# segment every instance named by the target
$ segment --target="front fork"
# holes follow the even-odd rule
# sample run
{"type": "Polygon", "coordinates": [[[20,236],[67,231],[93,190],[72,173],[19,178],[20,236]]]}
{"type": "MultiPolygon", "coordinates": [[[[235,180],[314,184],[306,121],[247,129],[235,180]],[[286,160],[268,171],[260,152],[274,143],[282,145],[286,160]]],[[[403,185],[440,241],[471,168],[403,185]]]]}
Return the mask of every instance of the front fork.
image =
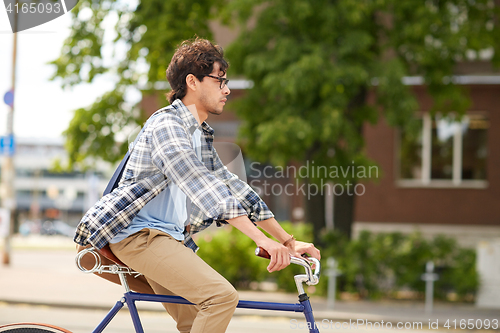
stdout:
{"type": "Polygon", "coordinates": [[[299,295],[299,300],[300,304],[304,306],[304,315],[306,320],[307,326],[309,329],[309,333],[319,333],[314,317],[312,308],[309,299],[309,297],[305,292],[299,295]]]}

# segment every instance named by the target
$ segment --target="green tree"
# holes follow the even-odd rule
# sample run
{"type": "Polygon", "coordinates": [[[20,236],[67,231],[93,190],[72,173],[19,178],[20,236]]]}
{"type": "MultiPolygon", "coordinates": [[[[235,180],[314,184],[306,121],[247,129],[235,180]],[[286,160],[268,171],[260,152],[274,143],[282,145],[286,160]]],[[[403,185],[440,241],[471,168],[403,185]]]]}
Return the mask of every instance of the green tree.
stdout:
{"type": "MultiPolygon", "coordinates": [[[[92,157],[112,162],[119,160],[126,150],[126,140],[119,137],[125,125],[143,122],[138,106],[127,99],[127,92],[165,80],[165,70],[176,46],[183,40],[198,36],[212,39],[208,21],[218,18],[229,24],[239,24],[240,35],[229,48],[227,54],[232,65],[231,74],[240,73],[255,84],[235,106],[243,122],[241,142],[254,159],[282,166],[292,161],[318,166],[355,167],[374,165],[364,152],[363,124],[377,122],[381,116],[391,125],[410,131],[418,127],[412,120],[417,104],[408,87],[402,83],[402,77],[412,75],[422,76],[434,101],[434,111],[463,113],[470,104],[467,92],[450,79],[458,62],[467,60],[468,54],[489,48],[493,49],[492,63],[500,65],[498,14],[498,4],[491,0],[433,0],[421,1],[365,0],[356,1],[344,0],[225,0],[141,0],[135,8],[121,1],[111,0],[96,1],[81,0],[71,13],[73,20],[70,37],[66,40],[60,57],[52,63],[57,67],[53,78],[60,78],[64,87],[91,81],[100,75],[110,75],[116,82],[115,87],[87,108],[76,110],[74,118],[65,133],[71,164],[82,165],[84,158],[92,157]],[[115,20],[114,35],[107,44],[104,25],[115,20]],[[114,50],[114,56],[102,57],[109,49],[114,50]],[[373,101],[369,101],[370,91],[376,92],[373,101]]],[[[353,216],[354,197],[345,194],[336,198],[336,227],[349,235],[353,216]]],[[[324,199],[318,194],[308,202],[308,219],[314,222],[316,239],[324,222],[323,210],[324,199]]],[[[360,179],[357,175],[339,173],[331,179],[310,178],[305,181],[318,184],[327,180],[351,185],[360,179]]]]}
{"type": "MultiPolygon", "coordinates": [[[[469,96],[463,86],[454,85],[451,79],[457,63],[467,60],[467,54],[490,48],[494,51],[493,64],[500,65],[500,51],[498,19],[498,9],[491,0],[444,0],[414,1],[380,0],[317,0],[313,1],[293,0],[270,0],[264,1],[232,0],[226,11],[239,19],[241,34],[227,51],[233,70],[253,81],[254,86],[237,104],[236,109],[243,120],[240,137],[247,151],[254,159],[282,166],[293,160],[314,169],[320,166],[354,167],[373,165],[364,152],[363,124],[375,123],[383,117],[389,124],[414,133],[418,127],[413,115],[417,108],[416,100],[402,79],[406,76],[422,76],[434,101],[433,111],[464,113],[470,104],[469,96]],[[369,101],[370,91],[375,92],[373,101],[369,101]]],[[[335,198],[335,227],[350,235],[355,197],[345,193],[335,198]]],[[[314,223],[316,240],[324,223],[324,198],[319,194],[308,201],[307,218],[314,223]]],[[[346,185],[356,183],[359,177],[350,173],[344,177],[340,174],[322,178],[346,185]]],[[[321,184],[321,179],[311,177],[305,181],[321,184]]]]}
{"type": "Polygon", "coordinates": [[[60,57],[51,63],[57,67],[52,79],[60,79],[64,87],[93,82],[100,75],[105,75],[116,84],[111,91],[106,92],[88,107],[76,110],[68,129],[64,132],[66,148],[69,152],[69,167],[86,167],[89,160],[100,159],[110,162],[115,162],[123,157],[127,148],[126,132],[127,126],[141,124],[144,120],[144,116],[139,107],[138,103],[127,98],[130,92],[151,89],[156,81],[165,81],[165,71],[176,47],[184,40],[198,36],[211,39],[212,35],[208,25],[222,3],[212,0],[139,0],[137,6],[132,6],[127,2],[112,0],[95,1],[91,0],[80,0],[77,6],[70,12],[72,17],[71,33],[64,43],[60,57]],[[113,24],[115,28],[111,31],[105,27],[113,24]]]}

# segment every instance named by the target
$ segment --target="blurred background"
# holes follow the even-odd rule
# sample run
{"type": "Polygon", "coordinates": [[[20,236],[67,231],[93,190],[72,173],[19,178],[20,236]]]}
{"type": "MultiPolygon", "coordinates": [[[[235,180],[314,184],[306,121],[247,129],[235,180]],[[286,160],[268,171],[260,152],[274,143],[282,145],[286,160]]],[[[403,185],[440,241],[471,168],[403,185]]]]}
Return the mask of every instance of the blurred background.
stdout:
{"type": "MultiPolygon", "coordinates": [[[[215,131],[218,153],[228,163],[234,159],[234,144],[239,146],[244,156],[245,177],[296,237],[317,243],[326,257],[334,257],[338,264],[337,299],[424,299],[425,283],[421,276],[430,260],[439,276],[435,295],[446,302],[469,302],[481,307],[500,308],[500,175],[495,167],[500,163],[499,137],[500,113],[497,98],[500,93],[500,59],[499,0],[358,1],[242,0],[213,1],[149,0],[136,1],[81,1],[67,14],[40,26],[13,34],[5,11],[0,10],[0,92],[6,93],[15,85],[13,103],[6,96],[0,110],[0,133],[2,137],[1,223],[5,266],[10,262],[11,241],[37,235],[62,235],[70,240],[81,217],[99,198],[113,170],[126,151],[130,137],[154,111],[168,104],[164,95],[170,89],[164,74],[175,48],[185,39],[207,38],[224,47],[229,64],[230,102],[221,116],[207,119],[215,131]]],[[[253,245],[240,239],[228,227],[199,236],[200,255],[217,267],[215,248],[240,255],[231,272],[222,273],[241,288],[259,288],[259,284],[269,279],[261,263],[250,269],[240,266],[253,245]]],[[[313,292],[327,296],[326,283],[313,292]]],[[[270,280],[286,289],[279,275],[270,280]]]]}

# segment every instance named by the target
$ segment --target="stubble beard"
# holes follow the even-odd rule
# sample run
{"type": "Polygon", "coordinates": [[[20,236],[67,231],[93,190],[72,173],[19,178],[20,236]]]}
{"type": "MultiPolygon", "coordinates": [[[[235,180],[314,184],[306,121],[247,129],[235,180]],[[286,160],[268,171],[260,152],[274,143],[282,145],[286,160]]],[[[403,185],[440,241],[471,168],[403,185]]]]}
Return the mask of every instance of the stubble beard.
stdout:
{"type": "Polygon", "coordinates": [[[209,96],[203,95],[201,101],[205,107],[205,108],[209,114],[218,115],[220,115],[223,111],[223,105],[218,105],[217,106],[218,102],[215,102],[215,106],[213,103],[211,103],[209,98],[207,97],[209,96]]]}
{"type": "Polygon", "coordinates": [[[218,109],[210,109],[207,111],[211,114],[215,115],[219,115],[223,112],[223,108],[221,106],[221,108],[217,110],[218,109]]]}

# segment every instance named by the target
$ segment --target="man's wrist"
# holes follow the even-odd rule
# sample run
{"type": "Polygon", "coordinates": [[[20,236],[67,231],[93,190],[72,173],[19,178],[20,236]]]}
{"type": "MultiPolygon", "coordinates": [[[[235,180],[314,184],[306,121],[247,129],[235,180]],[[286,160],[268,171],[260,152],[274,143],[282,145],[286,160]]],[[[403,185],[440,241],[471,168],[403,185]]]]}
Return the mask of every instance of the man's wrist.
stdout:
{"type": "Polygon", "coordinates": [[[286,240],[290,238],[290,235],[284,230],[283,229],[275,219],[276,218],[269,218],[269,219],[258,222],[258,225],[274,237],[279,243],[283,244],[286,240]]]}
{"type": "Polygon", "coordinates": [[[283,243],[282,241],[282,245],[286,247],[294,244],[295,239],[296,240],[293,235],[289,235],[291,236],[286,240],[283,243]]]}

